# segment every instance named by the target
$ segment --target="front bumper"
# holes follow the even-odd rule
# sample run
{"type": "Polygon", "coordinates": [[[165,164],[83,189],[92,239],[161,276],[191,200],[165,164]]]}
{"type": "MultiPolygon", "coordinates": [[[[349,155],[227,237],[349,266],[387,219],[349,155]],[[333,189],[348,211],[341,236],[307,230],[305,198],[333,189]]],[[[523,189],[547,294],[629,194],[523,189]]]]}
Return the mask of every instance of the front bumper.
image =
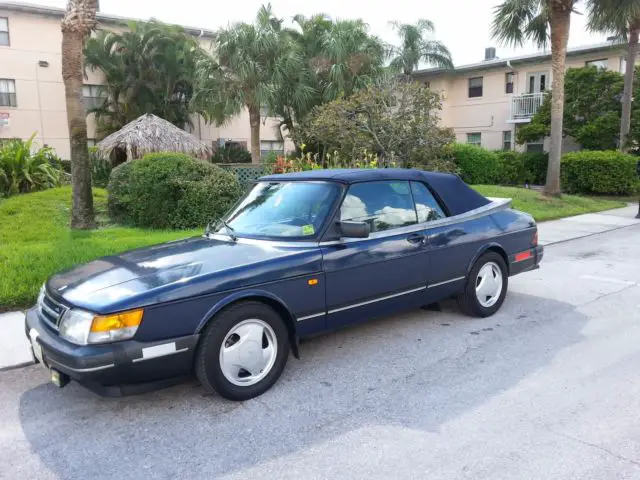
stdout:
{"type": "Polygon", "coordinates": [[[99,345],[76,345],[59,337],[57,333],[41,320],[35,307],[27,312],[25,323],[25,332],[28,338],[32,328],[37,332],[36,340],[42,349],[43,361],[45,367],[57,370],[99,394],[107,396],[118,396],[143,392],[171,384],[187,376],[191,373],[195,349],[199,336],[195,335],[152,342],[140,342],[132,340],[99,345]]]}
{"type": "Polygon", "coordinates": [[[544,250],[543,246],[539,245],[527,251],[516,254],[509,257],[510,264],[509,271],[510,276],[539,268],[539,265],[544,255],[544,250]],[[528,252],[530,255],[523,255],[528,252]]]}

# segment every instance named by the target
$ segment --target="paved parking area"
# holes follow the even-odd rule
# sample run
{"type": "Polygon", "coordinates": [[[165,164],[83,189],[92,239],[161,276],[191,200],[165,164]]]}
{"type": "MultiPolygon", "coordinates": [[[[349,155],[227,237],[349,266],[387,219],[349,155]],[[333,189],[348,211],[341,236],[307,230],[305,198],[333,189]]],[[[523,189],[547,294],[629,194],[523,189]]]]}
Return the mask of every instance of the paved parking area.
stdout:
{"type": "Polygon", "coordinates": [[[193,382],[145,395],[118,399],[102,399],[74,384],[60,391],[47,382],[47,373],[38,365],[0,373],[0,479],[162,478],[396,479],[640,479],[639,365],[640,361],[640,225],[551,246],[547,248],[543,268],[511,279],[510,292],[502,311],[488,319],[471,319],[458,314],[454,304],[446,304],[444,312],[416,311],[314,339],[301,345],[302,360],[291,359],[280,381],[265,395],[242,404],[207,395],[193,382]]]}

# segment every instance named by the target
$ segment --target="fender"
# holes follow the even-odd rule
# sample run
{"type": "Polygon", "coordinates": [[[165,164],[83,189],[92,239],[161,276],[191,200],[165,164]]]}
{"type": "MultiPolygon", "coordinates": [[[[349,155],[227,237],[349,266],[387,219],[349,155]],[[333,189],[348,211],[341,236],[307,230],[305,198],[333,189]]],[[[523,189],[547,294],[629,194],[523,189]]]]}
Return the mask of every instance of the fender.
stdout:
{"type": "Polygon", "coordinates": [[[466,276],[468,276],[473,266],[476,262],[486,251],[491,250],[497,251],[503,258],[505,262],[507,270],[507,276],[509,275],[509,271],[510,267],[508,257],[505,250],[499,243],[495,242],[492,242],[485,244],[479,249],[471,260],[468,264],[466,268],[466,276]]]}
{"type": "Polygon", "coordinates": [[[296,325],[293,319],[295,318],[282,299],[270,292],[258,289],[251,289],[231,293],[220,300],[209,309],[200,321],[195,331],[196,334],[200,334],[214,316],[227,306],[233,303],[246,299],[262,300],[267,304],[275,308],[281,315],[289,332],[291,348],[295,357],[299,359],[298,345],[299,341],[296,330],[296,325]]]}

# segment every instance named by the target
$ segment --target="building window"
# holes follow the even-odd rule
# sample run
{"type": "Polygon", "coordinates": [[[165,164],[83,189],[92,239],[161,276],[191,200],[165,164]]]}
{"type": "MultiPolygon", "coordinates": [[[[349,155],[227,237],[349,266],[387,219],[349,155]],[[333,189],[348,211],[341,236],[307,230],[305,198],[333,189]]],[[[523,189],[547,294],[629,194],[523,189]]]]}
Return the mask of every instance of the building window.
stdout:
{"type": "Polygon", "coordinates": [[[87,138],[87,143],[88,147],[94,147],[96,144],[97,143],[95,138],[87,138]]]}
{"type": "Polygon", "coordinates": [[[505,75],[505,93],[510,94],[514,92],[514,82],[515,74],[512,72],[507,72],[505,75]]]}
{"type": "Polygon", "coordinates": [[[261,141],[260,144],[261,154],[261,158],[264,158],[273,152],[277,155],[284,155],[284,143],[279,141],[261,141]]]}
{"type": "Polygon", "coordinates": [[[0,106],[17,107],[16,91],[15,86],[15,80],[11,79],[0,79],[0,106]]]}
{"type": "Polygon", "coordinates": [[[544,151],[544,146],[543,142],[528,142],[526,145],[526,152],[543,153],[544,151]]]}
{"type": "Polygon", "coordinates": [[[507,131],[503,131],[503,150],[507,151],[512,149],[512,134],[511,130],[507,131]]]}
{"type": "Polygon", "coordinates": [[[89,110],[100,107],[104,104],[105,96],[104,90],[101,85],[83,85],[83,99],[85,110],[89,110]]]}
{"type": "Polygon", "coordinates": [[[478,97],[482,97],[483,93],[483,77],[472,77],[474,78],[469,78],[468,83],[468,98],[478,97]]]}
{"type": "Polygon", "coordinates": [[[0,46],[10,46],[9,35],[8,18],[6,17],[0,17],[0,46]]]}
{"type": "Polygon", "coordinates": [[[604,70],[608,67],[607,66],[608,59],[596,59],[598,60],[594,60],[585,62],[585,66],[589,67],[594,66],[598,69],[600,70],[604,70]]]}
{"type": "Polygon", "coordinates": [[[479,146],[481,146],[481,133],[479,132],[474,132],[470,133],[467,133],[467,144],[471,144],[479,146]]]}

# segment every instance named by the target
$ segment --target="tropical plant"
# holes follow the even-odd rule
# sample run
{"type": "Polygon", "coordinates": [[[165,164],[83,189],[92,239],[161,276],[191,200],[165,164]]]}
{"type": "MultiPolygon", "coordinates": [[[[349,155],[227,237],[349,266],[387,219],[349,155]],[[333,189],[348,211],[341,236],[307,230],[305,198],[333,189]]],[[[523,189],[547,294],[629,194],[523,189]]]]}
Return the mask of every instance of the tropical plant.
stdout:
{"type": "Polygon", "coordinates": [[[69,0],[66,11],[61,23],[62,37],[62,74],[65,90],[67,119],[70,138],[72,199],[71,227],[82,229],[95,228],[95,223],[91,182],[91,168],[88,154],[86,118],[82,98],[83,81],[84,77],[83,58],[83,48],[86,39],[95,28],[98,0],[69,0]]]}
{"type": "Polygon", "coordinates": [[[238,114],[245,106],[248,110],[251,135],[251,149],[252,161],[257,164],[260,160],[260,141],[261,107],[271,102],[276,65],[282,52],[281,21],[274,17],[270,5],[261,7],[253,24],[239,23],[218,31],[213,42],[213,48],[216,53],[216,59],[202,59],[198,71],[198,93],[193,101],[204,113],[206,119],[221,124],[232,115],[238,114]]]}
{"type": "Polygon", "coordinates": [[[546,47],[550,41],[551,46],[553,82],[552,88],[550,144],[549,153],[549,162],[544,194],[555,196],[560,195],[560,162],[562,147],[565,64],[570,25],[570,18],[577,0],[506,0],[494,8],[494,18],[492,26],[492,36],[503,43],[521,46],[526,41],[532,41],[539,47],[546,47]]]}
{"type": "Polygon", "coordinates": [[[99,153],[96,147],[89,147],[89,154],[92,172],[92,182],[94,186],[101,188],[105,188],[108,184],[112,168],[112,164],[109,158],[106,158],[99,153]]]}
{"type": "Polygon", "coordinates": [[[627,149],[628,143],[628,136],[630,131],[632,104],[632,93],[634,81],[636,59],[638,54],[638,47],[640,32],[640,0],[590,0],[587,6],[589,22],[588,27],[593,31],[611,33],[622,39],[627,41],[627,48],[626,65],[624,77],[624,88],[622,98],[622,108],[619,135],[619,148],[623,151],[627,149]]]}
{"type": "Polygon", "coordinates": [[[333,21],[323,13],[309,17],[297,14],[294,18],[294,28],[281,30],[283,52],[287,52],[276,65],[273,95],[269,104],[271,111],[280,118],[291,136],[296,137],[294,128],[307,117],[314,107],[333,100],[351,95],[356,90],[371,84],[384,73],[384,48],[382,42],[368,32],[368,27],[363,21],[333,21]]]}
{"type": "Polygon", "coordinates": [[[427,37],[435,33],[435,25],[430,20],[420,19],[414,24],[406,24],[395,22],[391,23],[400,40],[400,46],[388,45],[388,55],[391,59],[390,66],[394,71],[400,72],[409,77],[422,61],[429,65],[445,68],[454,68],[450,52],[442,42],[427,37]]]}
{"type": "Polygon", "coordinates": [[[181,128],[191,125],[191,117],[196,111],[192,98],[194,97],[196,70],[208,53],[199,46],[197,40],[178,26],[167,25],[156,21],[146,22],[129,22],[129,31],[121,32],[102,31],[88,41],[84,51],[86,65],[89,69],[101,71],[106,80],[101,92],[103,101],[88,111],[95,113],[100,138],[106,136],[146,113],[151,113],[181,128]]]}
{"type": "Polygon", "coordinates": [[[218,148],[212,156],[211,159],[212,163],[250,163],[252,160],[250,152],[242,146],[235,143],[232,143],[218,148]]]}
{"type": "Polygon", "coordinates": [[[61,185],[63,173],[57,165],[59,161],[50,147],[43,147],[32,153],[34,134],[27,140],[13,139],[0,144],[0,197],[6,197],[20,193],[27,193],[61,185]]]}
{"type": "Polygon", "coordinates": [[[453,141],[452,131],[440,127],[438,113],[441,108],[440,96],[419,83],[413,82],[409,83],[395,79],[359,90],[346,99],[339,99],[316,108],[305,123],[301,132],[308,143],[321,146],[321,151],[325,152],[337,150],[343,155],[354,157],[365,152],[371,152],[379,157],[382,162],[396,161],[402,166],[419,163],[423,164],[432,159],[441,158],[447,145],[453,141]]]}
{"type": "MultiPolygon", "coordinates": [[[[609,150],[617,148],[619,138],[621,107],[619,99],[623,91],[624,78],[619,73],[609,70],[598,69],[594,66],[568,69],[566,73],[563,130],[563,136],[570,136],[584,148],[595,150],[609,150]]],[[[538,140],[549,135],[551,124],[551,95],[547,94],[542,105],[529,124],[518,127],[517,140],[519,144],[538,140]]],[[[638,113],[633,118],[639,120],[638,113]]]]}

